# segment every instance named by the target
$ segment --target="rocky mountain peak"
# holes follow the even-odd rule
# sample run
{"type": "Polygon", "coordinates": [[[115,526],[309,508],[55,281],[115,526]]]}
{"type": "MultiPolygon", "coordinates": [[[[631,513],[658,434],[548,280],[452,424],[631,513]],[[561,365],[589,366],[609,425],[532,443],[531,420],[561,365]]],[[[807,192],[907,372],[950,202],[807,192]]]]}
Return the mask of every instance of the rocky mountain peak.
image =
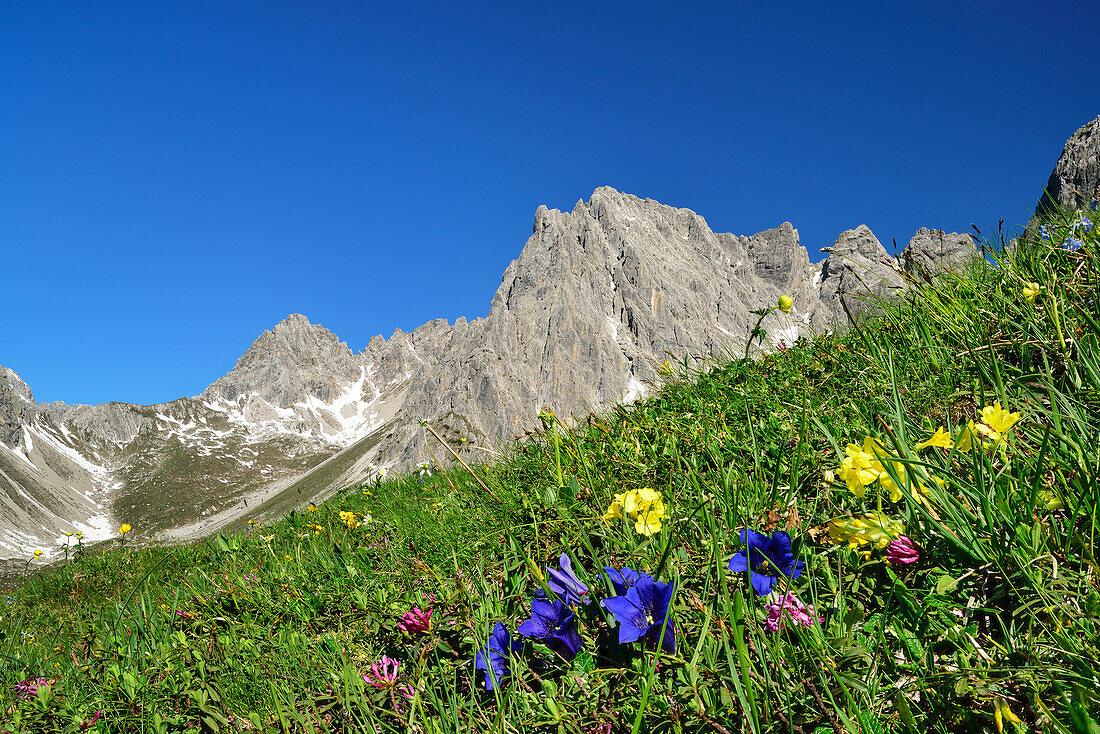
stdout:
{"type": "Polygon", "coordinates": [[[1040,198],[1036,208],[1037,216],[1058,206],[1074,209],[1085,208],[1092,200],[1100,200],[1100,115],[1097,118],[1079,128],[1067,142],[1050,176],[1044,194],[1040,198]]]}
{"type": "Polygon", "coordinates": [[[209,398],[221,398],[229,402],[254,393],[273,405],[284,407],[304,400],[310,395],[328,403],[360,375],[360,361],[336,335],[321,325],[312,323],[303,314],[292,314],[261,334],[238,360],[232,372],[211,385],[203,395],[209,398]]]}
{"type": "Polygon", "coordinates": [[[13,370],[0,366],[0,441],[10,446],[14,446],[19,442],[22,424],[30,420],[38,410],[30,388],[13,370]]]}

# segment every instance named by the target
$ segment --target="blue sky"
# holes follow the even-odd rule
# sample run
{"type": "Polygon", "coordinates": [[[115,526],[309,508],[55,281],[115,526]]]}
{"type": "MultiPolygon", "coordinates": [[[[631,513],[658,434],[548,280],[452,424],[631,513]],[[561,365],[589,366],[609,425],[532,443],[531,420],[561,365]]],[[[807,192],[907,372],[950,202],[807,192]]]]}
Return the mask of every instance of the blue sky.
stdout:
{"type": "Polygon", "coordinates": [[[716,230],[748,234],[791,220],[814,257],[842,231],[866,222],[887,247],[925,226],[956,230],[1025,222],[1068,136],[1100,113],[1095,44],[1100,25],[1094,3],[575,3],[537,9],[523,4],[225,2],[3,3],[0,23],[0,363],[19,372],[41,401],[155,403],[195,394],[226,372],[260,332],[295,311],[326,325],[358,352],[373,335],[412,329],[433,317],[484,316],[503,271],[524,245],[538,204],[567,210],[601,184],[696,211],[716,230]]]}

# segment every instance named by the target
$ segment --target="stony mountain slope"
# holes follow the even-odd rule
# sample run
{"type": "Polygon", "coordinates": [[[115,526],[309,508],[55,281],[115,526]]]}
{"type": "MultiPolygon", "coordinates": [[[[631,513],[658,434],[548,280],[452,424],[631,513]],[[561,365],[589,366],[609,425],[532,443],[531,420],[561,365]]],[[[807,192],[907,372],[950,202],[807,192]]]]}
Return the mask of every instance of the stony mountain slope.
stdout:
{"type": "Polygon", "coordinates": [[[1078,129],[1066,143],[1048,181],[1046,188],[1036,207],[1036,215],[1040,214],[1056,205],[1066,208],[1085,208],[1092,200],[1100,200],[1100,115],[1097,118],[1078,129]]]}
{"type": "MultiPolygon", "coordinates": [[[[756,309],[771,306],[782,293],[794,297],[794,311],[768,317],[766,348],[845,323],[844,297],[853,313],[864,307],[859,294],[888,295],[903,287],[902,268],[864,225],[840,235],[824,261],[813,265],[790,223],[748,237],[714,232],[698,214],[601,187],[569,212],[538,208],[531,237],[504,275],[485,319],[434,320],[407,334],[398,329],[388,340],[378,336],[357,354],[326,329],[294,314],[259,336],[230,372],[198,396],[156,406],[36,404],[29,388],[11,370],[0,370],[0,554],[23,558],[34,546],[56,556],[67,532],[81,531],[90,539],[111,537],[118,522],[133,524],[137,539],[179,539],[205,534],[248,518],[274,516],[372,476],[382,467],[404,470],[427,458],[425,419],[454,447],[477,461],[535,423],[538,409],[546,404],[562,415],[581,414],[646,394],[664,359],[743,353],[756,309]]],[[[943,257],[973,256],[968,237],[920,230],[902,259],[935,264],[943,257]]]]}

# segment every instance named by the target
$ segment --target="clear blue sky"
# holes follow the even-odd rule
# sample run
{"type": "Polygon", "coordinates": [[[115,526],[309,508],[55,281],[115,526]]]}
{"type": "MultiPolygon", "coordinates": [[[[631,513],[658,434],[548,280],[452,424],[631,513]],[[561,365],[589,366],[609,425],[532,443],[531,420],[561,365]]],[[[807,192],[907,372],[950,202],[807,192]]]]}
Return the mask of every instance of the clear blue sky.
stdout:
{"type": "Polygon", "coordinates": [[[567,210],[601,184],[694,210],[716,230],[749,234],[790,220],[813,255],[842,231],[866,222],[888,247],[924,226],[967,232],[970,223],[1025,222],[1069,134],[1100,113],[1096,44],[1100,26],[1096,3],[872,3],[566,4],[535,10],[525,4],[296,2],[2,3],[0,16],[0,363],[21,373],[39,400],[160,402],[198,393],[229,369],[259,333],[294,311],[326,325],[358,352],[372,335],[411,329],[434,317],[484,316],[503,271],[527,239],[538,204],[567,210]]]}

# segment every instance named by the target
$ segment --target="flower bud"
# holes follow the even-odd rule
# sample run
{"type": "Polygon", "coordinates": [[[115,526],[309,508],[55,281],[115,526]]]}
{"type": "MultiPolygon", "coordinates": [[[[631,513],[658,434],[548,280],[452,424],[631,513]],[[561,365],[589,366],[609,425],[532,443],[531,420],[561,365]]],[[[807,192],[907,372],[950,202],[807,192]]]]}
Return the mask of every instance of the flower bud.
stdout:
{"type": "Polygon", "coordinates": [[[915,545],[911,539],[903,535],[890,542],[886,550],[886,557],[888,562],[892,564],[903,564],[907,565],[916,562],[920,556],[919,548],[915,545]]]}
{"type": "Polygon", "coordinates": [[[781,295],[778,300],[778,308],[785,313],[790,313],[793,306],[793,301],[791,297],[787,295],[781,295]]]}

